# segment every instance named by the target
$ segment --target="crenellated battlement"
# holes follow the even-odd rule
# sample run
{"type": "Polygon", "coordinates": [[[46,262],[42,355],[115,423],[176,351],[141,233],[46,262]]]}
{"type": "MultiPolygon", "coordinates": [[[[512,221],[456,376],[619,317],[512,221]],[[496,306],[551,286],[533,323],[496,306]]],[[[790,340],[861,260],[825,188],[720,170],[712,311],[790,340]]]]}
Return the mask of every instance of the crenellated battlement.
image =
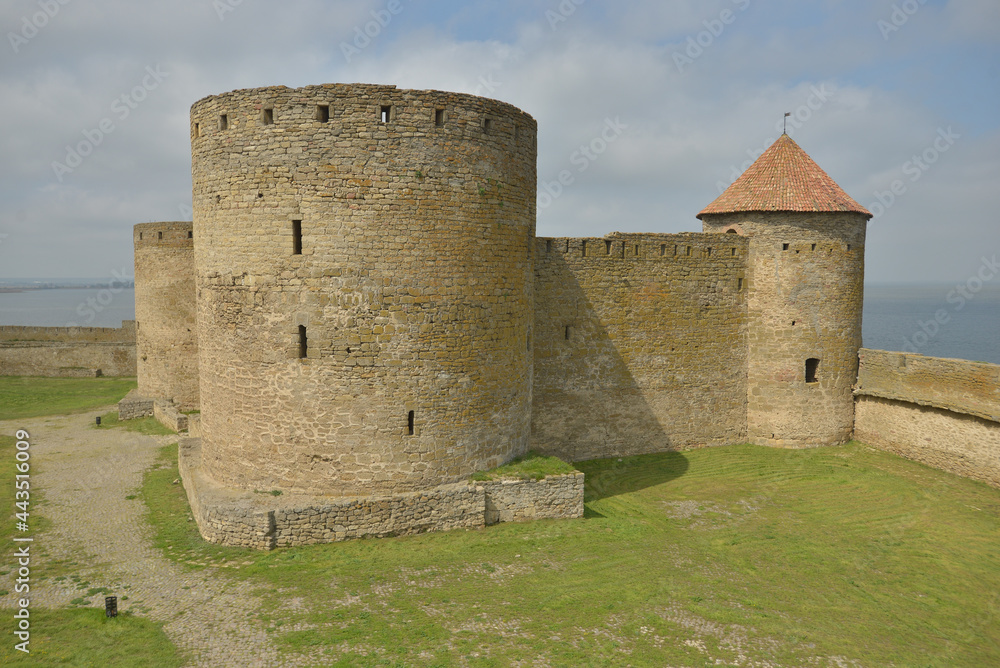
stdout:
{"type": "Polygon", "coordinates": [[[670,259],[680,261],[690,261],[707,258],[741,258],[745,259],[749,244],[745,238],[733,236],[720,241],[719,235],[700,233],[655,234],[651,233],[613,233],[602,237],[540,237],[536,239],[536,252],[540,258],[552,253],[583,258],[618,260],[657,260],[670,259]]]}
{"type": "MultiPolygon", "coordinates": [[[[238,90],[204,98],[193,105],[191,112],[191,137],[195,152],[203,141],[233,143],[237,137],[295,134],[313,135],[319,140],[326,138],[385,140],[401,137],[428,136],[449,140],[459,139],[497,144],[536,143],[537,125],[531,117],[510,104],[477,96],[429,90],[401,90],[394,86],[357,84],[328,84],[294,89],[281,86],[238,90]]],[[[234,148],[251,148],[233,144],[234,148]]]]}
{"type": "Polygon", "coordinates": [[[148,247],[159,248],[173,247],[183,249],[193,249],[194,245],[193,222],[157,222],[138,224],[133,227],[133,241],[136,249],[148,247]]]}

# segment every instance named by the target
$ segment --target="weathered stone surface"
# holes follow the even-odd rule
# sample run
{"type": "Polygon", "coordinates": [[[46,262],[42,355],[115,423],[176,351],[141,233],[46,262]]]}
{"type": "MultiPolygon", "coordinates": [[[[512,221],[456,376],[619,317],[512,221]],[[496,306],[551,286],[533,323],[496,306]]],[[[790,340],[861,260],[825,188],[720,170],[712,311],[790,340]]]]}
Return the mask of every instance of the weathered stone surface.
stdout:
{"type": "Polygon", "coordinates": [[[527,450],[530,427],[531,361],[528,340],[533,318],[532,269],[534,252],[536,125],[532,118],[508,104],[467,95],[367,85],[330,85],[293,89],[278,87],[236,91],[200,100],[191,109],[202,432],[205,470],[221,484],[244,490],[279,489],[288,494],[380,495],[433,488],[498,465],[527,450]]]}
{"type": "Polygon", "coordinates": [[[549,477],[543,480],[507,480],[488,482],[462,482],[443,485],[418,492],[404,492],[382,496],[354,497],[291,494],[271,495],[272,490],[245,491],[224,487],[208,477],[202,465],[200,439],[186,439],[180,442],[180,472],[196,522],[206,540],[221,544],[265,549],[366,537],[382,537],[465,528],[480,528],[498,521],[523,521],[531,519],[583,517],[583,473],[549,477]]]}
{"type": "Polygon", "coordinates": [[[121,328],[59,327],[30,327],[8,326],[0,327],[0,376],[92,377],[97,376],[134,376],[136,372],[135,321],[124,321],[121,328]]]}
{"type": "Polygon", "coordinates": [[[536,243],[535,289],[534,378],[532,416],[532,447],[571,461],[740,442],[746,440],[746,346],[747,330],[745,277],[748,243],[744,236],[706,234],[615,234],[602,238],[539,238],[536,243]]]}
{"type": "Polygon", "coordinates": [[[135,225],[133,232],[135,260],[135,303],[137,327],[136,338],[136,367],[139,393],[144,396],[173,401],[182,411],[198,408],[197,342],[194,257],[192,222],[160,222],[135,225]]]}
{"type": "Polygon", "coordinates": [[[704,232],[749,236],[747,320],[747,437],[751,442],[781,447],[803,447],[844,443],[851,438],[854,418],[852,388],[857,376],[858,354],[861,344],[865,237],[868,214],[857,212],[747,212],[726,214],[702,214],[704,232]],[[808,359],[819,360],[814,382],[807,382],[808,359]]]}
{"type": "Polygon", "coordinates": [[[863,349],[856,398],[855,439],[935,467],[1000,487],[1000,365],[996,365],[863,349]]]}
{"type": "Polygon", "coordinates": [[[130,391],[118,404],[118,416],[119,420],[128,420],[146,417],[153,416],[155,400],[141,395],[137,389],[130,391]]]}

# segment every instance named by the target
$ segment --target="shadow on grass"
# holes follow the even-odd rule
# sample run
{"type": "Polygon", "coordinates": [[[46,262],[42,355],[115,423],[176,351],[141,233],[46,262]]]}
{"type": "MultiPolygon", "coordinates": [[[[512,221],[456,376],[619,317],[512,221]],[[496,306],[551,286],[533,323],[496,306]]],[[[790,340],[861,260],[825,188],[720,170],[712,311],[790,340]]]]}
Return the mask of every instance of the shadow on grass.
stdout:
{"type": "MultiPolygon", "coordinates": [[[[662,453],[619,458],[598,459],[574,463],[575,467],[585,474],[585,502],[591,502],[637,491],[671,481],[685,474],[689,467],[688,459],[681,452],[667,452],[662,453]]],[[[601,516],[595,511],[588,509],[589,516],[601,516]]]]}

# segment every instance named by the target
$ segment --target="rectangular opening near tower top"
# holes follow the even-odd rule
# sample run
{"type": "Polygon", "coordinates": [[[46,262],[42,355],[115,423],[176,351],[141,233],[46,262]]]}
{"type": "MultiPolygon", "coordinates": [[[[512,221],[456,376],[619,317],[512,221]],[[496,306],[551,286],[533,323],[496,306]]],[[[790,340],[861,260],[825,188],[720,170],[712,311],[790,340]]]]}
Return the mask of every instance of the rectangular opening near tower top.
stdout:
{"type": "Polygon", "coordinates": [[[318,105],[316,113],[316,120],[321,123],[325,123],[329,122],[330,116],[330,109],[329,105],[318,105]]]}
{"type": "Polygon", "coordinates": [[[307,358],[308,354],[308,348],[307,331],[305,326],[301,325],[298,328],[298,356],[301,360],[307,358]]]}
{"type": "Polygon", "coordinates": [[[380,111],[380,119],[382,123],[389,123],[391,119],[392,115],[392,106],[388,105],[382,105],[380,111]]]}

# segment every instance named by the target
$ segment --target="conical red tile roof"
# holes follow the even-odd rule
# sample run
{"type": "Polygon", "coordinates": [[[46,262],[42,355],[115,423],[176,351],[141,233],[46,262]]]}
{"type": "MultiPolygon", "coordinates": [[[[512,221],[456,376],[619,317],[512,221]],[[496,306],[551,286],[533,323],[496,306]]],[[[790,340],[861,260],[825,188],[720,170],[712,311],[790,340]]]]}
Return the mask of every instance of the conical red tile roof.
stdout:
{"type": "Polygon", "coordinates": [[[843,212],[857,212],[872,217],[871,213],[846,194],[788,135],[784,134],[757,159],[741,176],[712,203],[698,214],[699,219],[706,214],[715,214],[750,211],[843,212]]]}

